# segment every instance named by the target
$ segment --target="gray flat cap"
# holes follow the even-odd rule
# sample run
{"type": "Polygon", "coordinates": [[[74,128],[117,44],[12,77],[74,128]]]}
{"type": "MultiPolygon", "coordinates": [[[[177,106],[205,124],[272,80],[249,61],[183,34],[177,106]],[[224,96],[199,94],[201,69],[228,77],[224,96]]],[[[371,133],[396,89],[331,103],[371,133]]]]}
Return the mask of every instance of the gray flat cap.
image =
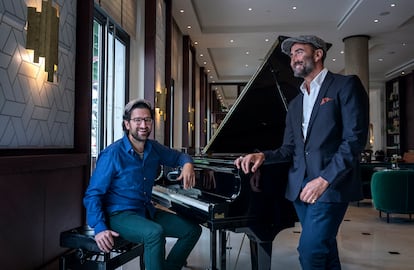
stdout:
{"type": "Polygon", "coordinates": [[[318,49],[322,49],[325,53],[326,54],[328,47],[326,43],[320,38],[316,36],[312,35],[301,35],[303,36],[287,38],[283,41],[281,45],[282,52],[288,55],[290,55],[291,48],[295,43],[306,44],[310,44],[314,46],[314,47],[318,49]]]}

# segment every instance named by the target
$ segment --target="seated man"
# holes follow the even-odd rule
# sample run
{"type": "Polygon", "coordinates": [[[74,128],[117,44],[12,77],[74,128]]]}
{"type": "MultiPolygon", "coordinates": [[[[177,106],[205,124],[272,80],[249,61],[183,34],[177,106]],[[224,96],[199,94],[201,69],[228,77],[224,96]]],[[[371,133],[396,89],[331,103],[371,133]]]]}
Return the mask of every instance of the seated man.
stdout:
{"type": "Polygon", "coordinates": [[[148,139],[152,129],[153,111],[151,104],[144,100],[132,100],[125,107],[122,126],[125,133],[123,137],[109,146],[100,153],[95,171],[92,176],[84,198],[84,204],[86,208],[88,225],[95,229],[95,239],[99,248],[105,252],[109,252],[113,246],[114,242],[113,237],[120,236],[129,241],[144,244],[144,261],[146,268],[151,270],[174,269],[181,269],[186,262],[188,256],[197,242],[201,234],[201,227],[174,214],[155,208],[151,201],[152,188],[160,165],[165,165],[171,167],[182,167],[181,175],[177,179],[183,181],[184,188],[194,187],[195,175],[191,157],[185,154],[162,145],[156,141],[148,139]],[[178,239],[165,260],[165,237],[173,237],[178,239]]]}

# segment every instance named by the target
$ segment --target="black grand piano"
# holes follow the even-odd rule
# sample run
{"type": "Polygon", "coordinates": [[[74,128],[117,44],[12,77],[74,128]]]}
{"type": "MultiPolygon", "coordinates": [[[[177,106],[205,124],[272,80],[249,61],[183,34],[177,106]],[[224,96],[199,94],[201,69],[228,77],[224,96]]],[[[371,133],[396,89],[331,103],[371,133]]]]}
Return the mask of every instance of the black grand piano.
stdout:
{"type": "Polygon", "coordinates": [[[250,241],[252,269],[266,270],[271,268],[272,241],[281,230],[294,226],[296,215],[291,203],[284,198],[289,163],[265,164],[260,168],[260,178],[254,178],[237,170],[233,164],[234,159],[241,155],[256,151],[278,148],[282,143],[287,105],[299,92],[298,87],[302,80],[294,77],[289,64],[290,58],[281,52],[280,44],[285,37],[279,37],[252,78],[245,87],[200,156],[195,156],[196,186],[190,190],[184,190],[180,184],[174,182],[175,171],[163,172],[168,177],[162,177],[153,188],[153,201],[169,208],[179,214],[194,219],[210,230],[210,268],[214,270],[218,262],[220,269],[226,269],[226,231],[245,233],[250,241]]]}

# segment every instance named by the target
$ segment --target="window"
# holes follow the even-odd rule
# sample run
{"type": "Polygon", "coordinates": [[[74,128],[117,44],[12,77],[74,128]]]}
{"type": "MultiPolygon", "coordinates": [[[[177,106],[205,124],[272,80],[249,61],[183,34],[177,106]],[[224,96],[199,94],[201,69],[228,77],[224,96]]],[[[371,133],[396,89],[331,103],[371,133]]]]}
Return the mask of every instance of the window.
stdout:
{"type": "Polygon", "coordinates": [[[123,136],[122,121],[123,109],[129,95],[128,86],[128,82],[129,64],[128,59],[129,51],[129,36],[121,29],[102,12],[95,9],[95,15],[93,29],[93,50],[92,73],[92,111],[91,134],[91,161],[92,171],[94,170],[96,159],[100,151],[113,142],[123,136]]]}

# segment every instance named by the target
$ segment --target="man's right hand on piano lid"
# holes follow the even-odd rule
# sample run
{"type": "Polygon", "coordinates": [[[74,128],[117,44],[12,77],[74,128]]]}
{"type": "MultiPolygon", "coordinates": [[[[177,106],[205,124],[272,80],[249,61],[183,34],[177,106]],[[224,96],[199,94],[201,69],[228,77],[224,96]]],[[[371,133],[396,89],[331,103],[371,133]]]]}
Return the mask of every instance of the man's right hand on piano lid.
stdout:
{"type": "Polygon", "coordinates": [[[194,168],[192,163],[187,163],[183,166],[180,176],[176,179],[178,180],[182,180],[184,189],[188,189],[194,187],[195,183],[195,175],[194,168]]]}
{"type": "Polygon", "coordinates": [[[120,234],[116,232],[111,230],[104,230],[106,231],[99,232],[99,233],[95,235],[95,240],[100,250],[101,250],[108,253],[112,250],[114,243],[114,237],[118,237],[119,235],[120,234]]]}
{"type": "Polygon", "coordinates": [[[262,165],[265,159],[265,157],[263,153],[259,152],[260,153],[252,153],[245,156],[241,156],[234,161],[234,165],[239,169],[243,169],[241,170],[246,174],[247,174],[251,172],[256,172],[258,168],[262,165]]]}

